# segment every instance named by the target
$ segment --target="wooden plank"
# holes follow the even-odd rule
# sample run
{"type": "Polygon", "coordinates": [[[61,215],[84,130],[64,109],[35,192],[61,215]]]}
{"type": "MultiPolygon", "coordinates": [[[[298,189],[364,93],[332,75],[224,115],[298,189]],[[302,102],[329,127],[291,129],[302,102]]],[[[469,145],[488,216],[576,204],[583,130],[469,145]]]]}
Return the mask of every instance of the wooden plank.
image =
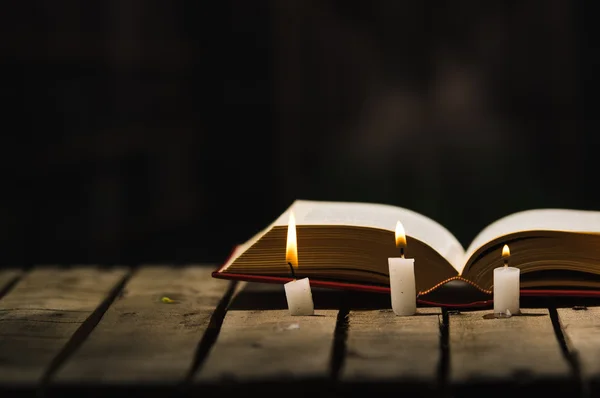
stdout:
{"type": "Polygon", "coordinates": [[[171,267],[167,266],[147,266],[137,271],[126,286],[123,294],[108,310],[101,321],[76,353],[55,376],[51,383],[62,384],[85,382],[122,383],[175,384],[183,381],[193,364],[197,347],[209,325],[212,314],[231,284],[229,281],[219,280],[211,277],[212,267],[200,266],[171,267]]]}
{"type": "Polygon", "coordinates": [[[350,311],[348,318],[348,326],[345,363],[340,376],[341,380],[347,382],[360,382],[371,381],[379,383],[383,381],[399,383],[404,382],[435,386],[440,362],[440,334],[441,310],[437,308],[420,308],[415,316],[400,317],[395,315],[391,309],[364,311],[350,311]]]}
{"type": "Polygon", "coordinates": [[[593,393],[597,394],[600,390],[600,307],[589,307],[584,310],[578,310],[563,308],[557,309],[559,319],[569,351],[577,358],[581,378],[585,383],[590,385],[594,389],[593,393]]]}
{"type": "Polygon", "coordinates": [[[0,300],[0,383],[9,383],[33,385],[40,381],[51,363],[82,324],[107,297],[111,291],[126,276],[126,269],[119,267],[108,269],[100,269],[93,267],[78,267],[70,268],[47,267],[35,269],[26,274],[6,296],[0,300]]]}
{"type": "Polygon", "coordinates": [[[250,382],[319,379],[329,378],[331,357],[337,314],[337,310],[315,310],[315,316],[290,316],[287,309],[281,310],[228,310],[220,334],[207,359],[194,380],[198,383],[216,383],[224,381],[250,382]]]}
{"type": "Polygon", "coordinates": [[[22,271],[17,269],[6,269],[4,270],[0,270],[0,299],[6,292],[7,294],[6,290],[15,280],[18,277],[22,274],[22,271]]]}
{"type": "Polygon", "coordinates": [[[467,387],[475,392],[477,388],[493,385],[507,388],[529,386],[535,387],[539,393],[542,387],[553,389],[560,387],[568,388],[571,380],[571,369],[563,355],[547,309],[522,309],[523,315],[500,319],[494,318],[491,311],[480,311],[458,314],[451,314],[449,318],[450,365],[449,381],[452,385],[467,387]]]}

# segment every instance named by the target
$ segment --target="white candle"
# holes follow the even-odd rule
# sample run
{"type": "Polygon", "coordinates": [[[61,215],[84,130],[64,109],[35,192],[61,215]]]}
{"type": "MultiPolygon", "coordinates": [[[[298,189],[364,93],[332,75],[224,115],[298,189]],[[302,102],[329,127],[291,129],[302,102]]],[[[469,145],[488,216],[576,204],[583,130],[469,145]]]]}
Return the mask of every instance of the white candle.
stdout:
{"type": "Polygon", "coordinates": [[[520,269],[508,266],[508,258],[510,254],[508,246],[504,244],[502,255],[505,260],[505,265],[494,269],[493,295],[494,313],[497,316],[502,317],[514,315],[520,313],[520,269]]]}
{"type": "Polygon", "coordinates": [[[309,278],[304,278],[302,279],[296,280],[289,282],[284,285],[288,307],[290,314],[294,316],[299,315],[314,315],[314,305],[310,285],[309,278]]]}
{"type": "Polygon", "coordinates": [[[298,256],[296,234],[295,218],[292,211],[289,217],[286,247],[286,261],[289,267],[294,280],[284,285],[288,307],[291,315],[314,315],[314,307],[309,279],[307,278],[296,280],[294,269],[298,267],[298,256]]]}
{"type": "Polygon", "coordinates": [[[401,316],[408,315],[412,315],[416,313],[416,293],[414,269],[414,259],[394,258],[388,258],[389,267],[389,271],[391,295],[391,300],[392,308],[395,314],[401,316]]]}
{"type": "Polygon", "coordinates": [[[406,259],[403,254],[406,243],[406,238],[402,224],[398,221],[396,228],[396,246],[401,248],[401,257],[397,258],[388,258],[391,299],[392,308],[395,314],[399,316],[414,315],[416,312],[416,291],[414,267],[414,259],[406,259]]]}

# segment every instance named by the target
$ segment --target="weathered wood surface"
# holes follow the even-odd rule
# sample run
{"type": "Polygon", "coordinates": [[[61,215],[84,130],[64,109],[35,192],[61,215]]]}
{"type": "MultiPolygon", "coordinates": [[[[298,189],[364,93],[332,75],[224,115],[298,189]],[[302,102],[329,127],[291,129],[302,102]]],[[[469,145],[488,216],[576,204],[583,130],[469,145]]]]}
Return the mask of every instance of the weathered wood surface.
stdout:
{"type": "Polygon", "coordinates": [[[522,309],[523,315],[500,319],[491,318],[492,311],[465,312],[460,314],[451,314],[449,318],[450,366],[449,380],[451,384],[504,383],[524,384],[554,382],[567,382],[571,376],[571,369],[561,350],[547,309],[522,309]]]}
{"type": "Polygon", "coordinates": [[[162,266],[147,266],[136,271],[120,296],[107,311],[101,321],[76,353],[57,373],[52,382],[57,384],[72,383],[135,383],[168,385],[182,383],[194,364],[195,354],[216,308],[224,297],[231,282],[210,278],[212,268],[197,266],[176,267],[162,266]]]}
{"type": "Polygon", "coordinates": [[[571,353],[575,356],[579,366],[579,371],[584,383],[590,383],[595,384],[596,393],[600,391],[600,307],[590,307],[584,310],[565,309],[561,308],[557,310],[561,326],[566,339],[567,346],[571,353]]]}
{"type": "Polygon", "coordinates": [[[353,382],[379,381],[396,382],[413,382],[431,385],[435,385],[438,377],[438,368],[440,364],[440,336],[441,310],[436,308],[420,308],[416,316],[400,317],[395,315],[392,310],[349,311],[348,320],[348,328],[346,346],[346,355],[340,377],[342,381],[353,382]]]}
{"type": "Polygon", "coordinates": [[[22,271],[17,269],[7,269],[5,270],[0,270],[0,298],[6,293],[7,293],[6,289],[22,274],[22,271]]]}
{"type": "Polygon", "coordinates": [[[60,268],[48,267],[35,269],[25,275],[9,293],[0,300],[0,383],[37,385],[52,367],[52,363],[62,351],[66,349],[71,338],[98,306],[109,297],[111,291],[126,276],[126,269],[119,267],[108,269],[101,269],[88,267],[60,268]]]}
{"type": "Polygon", "coordinates": [[[389,299],[356,306],[355,297],[339,291],[313,289],[317,316],[293,317],[288,313],[283,286],[239,283],[237,292],[233,292],[234,283],[211,278],[212,268],[201,266],[149,266],[138,269],[123,287],[129,271],[125,268],[57,267],[39,267],[24,274],[13,284],[16,273],[0,272],[0,286],[11,286],[0,301],[0,395],[18,384],[59,396],[66,392],[86,393],[105,386],[129,395],[132,388],[163,394],[188,392],[195,396],[222,395],[224,388],[259,391],[264,395],[279,395],[287,382],[297,382],[288,392],[290,396],[322,391],[343,394],[364,389],[362,393],[381,391],[402,392],[407,388],[422,395],[461,394],[474,387],[475,396],[497,395],[506,385],[520,390],[532,386],[530,393],[563,389],[570,397],[579,393],[577,371],[581,371],[583,381],[598,388],[600,377],[600,306],[580,311],[569,309],[523,309],[524,315],[505,319],[493,319],[491,310],[440,315],[440,309],[419,308],[419,316],[397,318],[388,307],[389,299]],[[560,338],[564,333],[566,344],[560,338]]]}
{"type": "Polygon", "coordinates": [[[317,378],[328,379],[330,372],[330,364],[337,314],[336,310],[316,310],[314,316],[290,316],[288,310],[265,310],[251,311],[229,310],[226,315],[218,338],[206,361],[196,377],[196,381],[202,383],[215,383],[223,381],[278,381],[293,379],[313,379],[317,378]]]}

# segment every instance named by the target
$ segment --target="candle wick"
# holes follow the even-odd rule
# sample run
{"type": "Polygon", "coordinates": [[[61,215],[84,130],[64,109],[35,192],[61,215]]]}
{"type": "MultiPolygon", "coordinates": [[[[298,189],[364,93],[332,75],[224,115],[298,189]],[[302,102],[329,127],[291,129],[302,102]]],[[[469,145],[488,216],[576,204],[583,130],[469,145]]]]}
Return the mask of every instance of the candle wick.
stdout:
{"type": "Polygon", "coordinates": [[[290,267],[291,274],[293,279],[295,280],[296,278],[295,272],[293,266],[291,262],[288,262],[288,266],[290,267]]]}
{"type": "Polygon", "coordinates": [[[404,247],[400,248],[400,252],[401,258],[405,258],[404,252],[404,248],[402,248],[404,247]]]}
{"type": "Polygon", "coordinates": [[[504,260],[504,267],[508,267],[508,261],[506,260],[504,260]]]}

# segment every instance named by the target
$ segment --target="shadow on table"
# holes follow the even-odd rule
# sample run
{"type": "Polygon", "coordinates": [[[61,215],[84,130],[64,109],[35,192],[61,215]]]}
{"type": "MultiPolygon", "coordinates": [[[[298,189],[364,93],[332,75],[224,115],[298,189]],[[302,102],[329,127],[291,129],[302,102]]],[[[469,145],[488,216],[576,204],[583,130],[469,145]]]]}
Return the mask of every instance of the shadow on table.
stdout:
{"type": "MultiPolygon", "coordinates": [[[[288,309],[284,286],[279,284],[247,283],[239,286],[229,306],[229,310],[265,310],[288,309]]],[[[321,288],[312,288],[312,293],[315,309],[338,309],[344,306],[350,309],[390,309],[391,305],[389,296],[384,294],[356,292],[338,290],[321,288]]]]}

